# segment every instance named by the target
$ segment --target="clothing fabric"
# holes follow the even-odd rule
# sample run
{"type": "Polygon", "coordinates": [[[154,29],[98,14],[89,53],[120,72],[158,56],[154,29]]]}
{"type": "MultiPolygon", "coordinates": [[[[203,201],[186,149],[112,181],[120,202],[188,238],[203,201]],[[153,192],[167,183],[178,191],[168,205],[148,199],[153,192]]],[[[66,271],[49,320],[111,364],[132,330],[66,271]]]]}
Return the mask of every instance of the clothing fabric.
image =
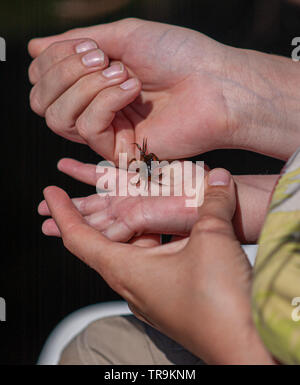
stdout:
{"type": "Polygon", "coordinates": [[[266,347],[281,362],[287,364],[300,364],[300,148],[288,162],[284,169],[273,194],[269,211],[259,241],[259,247],[254,270],[253,281],[252,304],[253,314],[256,326],[266,347]]]}

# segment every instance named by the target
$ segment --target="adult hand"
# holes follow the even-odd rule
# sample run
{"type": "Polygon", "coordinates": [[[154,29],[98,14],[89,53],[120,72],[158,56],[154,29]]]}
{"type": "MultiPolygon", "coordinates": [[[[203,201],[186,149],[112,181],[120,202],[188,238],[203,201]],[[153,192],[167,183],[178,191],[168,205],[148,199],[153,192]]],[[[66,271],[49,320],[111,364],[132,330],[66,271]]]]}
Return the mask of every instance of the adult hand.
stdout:
{"type": "MultiPolygon", "coordinates": [[[[35,85],[31,94],[31,103],[34,110],[47,118],[48,125],[56,132],[73,140],[87,143],[106,159],[117,161],[119,152],[128,152],[130,157],[134,157],[135,149],[132,142],[141,143],[147,136],[149,150],[162,159],[175,159],[188,157],[217,148],[244,148],[285,159],[289,157],[300,141],[299,119],[297,106],[299,97],[296,79],[300,78],[298,66],[287,59],[233,48],[221,44],[195,31],[169,25],[135,19],[126,19],[112,23],[69,31],[60,35],[31,40],[28,50],[34,59],[29,72],[31,80],[35,85]],[[111,60],[124,62],[126,68],[109,82],[97,73],[102,68],[84,69],[81,60],[85,53],[75,54],[75,47],[86,42],[103,50],[111,60]],[[117,85],[128,78],[128,72],[132,79],[130,90],[124,91],[117,85]]],[[[104,56],[104,66],[108,64],[108,57],[104,56]]]]}
{"type": "MultiPolygon", "coordinates": [[[[230,136],[227,125],[227,109],[222,92],[222,82],[218,77],[223,70],[221,62],[213,60],[218,53],[224,59],[226,47],[194,31],[164,24],[147,22],[133,19],[128,19],[107,25],[72,31],[57,37],[34,40],[29,44],[29,51],[35,59],[29,68],[29,75],[34,87],[31,93],[31,105],[34,111],[46,117],[48,125],[56,132],[70,139],[88,143],[93,149],[107,159],[117,161],[118,152],[128,152],[130,157],[134,157],[136,149],[132,142],[142,143],[145,136],[148,140],[148,148],[162,159],[175,159],[194,155],[212,148],[223,147],[220,142],[230,136]],[[85,37],[89,44],[95,44],[105,52],[109,59],[122,61],[125,65],[122,80],[127,80],[126,67],[131,77],[142,81],[142,91],[139,98],[135,99],[141,91],[141,86],[137,80],[135,86],[127,92],[106,81],[104,86],[97,70],[103,68],[82,68],[82,58],[85,53],[75,54],[76,47],[83,44],[85,37]]],[[[107,56],[103,62],[107,66],[107,56]]]]}
{"type": "Polygon", "coordinates": [[[109,240],[86,223],[65,192],[55,187],[49,187],[43,192],[52,216],[60,230],[64,244],[70,251],[97,271],[107,281],[109,285],[128,301],[135,315],[174,339],[208,363],[236,364],[273,363],[272,359],[263,346],[254,327],[251,316],[250,296],[251,280],[251,269],[245,255],[236,238],[231,222],[236,206],[234,182],[229,173],[221,169],[210,171],[205,182],[205,200],[199,211],[199,218],[193,228],[190,238],[174,242],[166,245],[147,248],[142,248],[134,245],[115,243],[109,240]]]}

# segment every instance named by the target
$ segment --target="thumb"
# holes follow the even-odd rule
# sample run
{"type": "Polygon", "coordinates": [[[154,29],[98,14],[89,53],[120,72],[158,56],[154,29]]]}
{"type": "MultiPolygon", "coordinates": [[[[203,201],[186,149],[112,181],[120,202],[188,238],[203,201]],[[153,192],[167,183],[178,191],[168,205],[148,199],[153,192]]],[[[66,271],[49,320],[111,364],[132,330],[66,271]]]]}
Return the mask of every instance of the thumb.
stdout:
{"type": "Polygon", "coordinates": [[[235,185],[232,177],[230,173],[224,169],[217,168],[208,173],[205,179],[205,185],[204,200],[202,205],[199,209],[199,219],[195,225],[196,229],[202,232],[205,231],[220,233],[225,233],[236,239],[233,227],[232,220],[236,207],[236,198],[235,185]]]}
{"type": "Polygon", "coordinates": [[[139,26],[141,21],[137,19],[125,19],[111,23],[98,25],[90,27],[73,29],[61,34],[51,36],[42,38],[36,38],[31,40],[28,45],[29,54],[34,58],[41,54],[45,49],[55,42],[73,39],[90,38],[97,42],[101,48],[112,59],[121,60],[125,50],[126,45],[124,44],[126,41],[128,36],[133,30],[139,26]]]}

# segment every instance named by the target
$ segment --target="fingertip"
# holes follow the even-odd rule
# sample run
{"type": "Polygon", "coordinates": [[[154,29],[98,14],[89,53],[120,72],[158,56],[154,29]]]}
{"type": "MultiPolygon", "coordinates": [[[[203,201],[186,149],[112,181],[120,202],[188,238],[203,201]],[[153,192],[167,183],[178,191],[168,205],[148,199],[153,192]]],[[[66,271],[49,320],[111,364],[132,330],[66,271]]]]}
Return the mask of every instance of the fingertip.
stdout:
{"type": "MultiPolygon", "coordinates": [[[[43,194],[49,208],[50,209],[48,202],[50,198],[51,201],[51,198],[55,195],[57,196],[59,194],[66,194],[63,190],[56,186],[48,186],[43,190],[43,194]]],[[[53,202],[53,199],[52,200],[53,202]]]]}
{"type": "Polygon", "coordinates": [[[36,58],[43,50],[43,38],[34,38],[29,41],[27,47],[29,53],[32,58],[36,58]]]}
{"type": "Polygon", "coordinates": [[[227,222],[231,221],[236,209],[236,194],[234,181],[230,172],[221,168],[217,168],[210,171],[205,178],[205,184],[204,199],[203,203],[199,208],[199,216],[209,217],[213,217],[221,219],[225,219],[227,222]]]}
{"type": "Polygon", "coordinates": [[[41,215],[45,215],[45,211],[46,212],[48,208],[47,204],[45,200],[44,200],[40,202],[37,208],[37,210],[40,216],[41,215]]]}
{"type": "Polygon", "coordinates": [[[207,178],[207,182],[208,186],[213,187],[219,186],[220,187],[227,187],[229,186],[232,179],[230,172],[225,169],[221,168],[216,168],[208,172],[207,178]]]}
{"type": "Polygon", "coordinates": [[[52,193],[52,192],[55,188],[55,186],[49,186],[45,188],[44,187],[43,193],[44,197],[52,193]]]}
{"type": "Polygon", "coordinates": [[[47,221],[49,220],[47,220],[43,222],[42,225],[41,229],[43,234],[48,236],[49,235],[48,230],[48,226],[47,221]]]}
{"type": "Polygon", "coordinates": [[[36,46],[35,40],[37,39],[31,39],[28,43],[27,45],[27,49],[30,56],[33,58],[35,57],[35,44],[36,46]]]}
{"type": "Polygon", "coordinates": [[[43,222],[42,227],[42,233],[47,236],[60,236],[60,232],[54,220],[52,219],[47,219],[47,220],[43,222]]]}
{"type": "Polygon", "coordinates": [[[73,169],[74,166],[81,163],[81,162],[75,160],[71,158],[63,158],[59,160],[57,164],[57,169],[62,172],[65,172],[65,170],[73,169]]]}
{"type": "Polygon", "coordinates": [[[60,159],[57,163],[57,168],[60,172],[61,171],[63,170],[66,163],[68,163],[69,159],[70,158],[64,158],[60,159]]]}

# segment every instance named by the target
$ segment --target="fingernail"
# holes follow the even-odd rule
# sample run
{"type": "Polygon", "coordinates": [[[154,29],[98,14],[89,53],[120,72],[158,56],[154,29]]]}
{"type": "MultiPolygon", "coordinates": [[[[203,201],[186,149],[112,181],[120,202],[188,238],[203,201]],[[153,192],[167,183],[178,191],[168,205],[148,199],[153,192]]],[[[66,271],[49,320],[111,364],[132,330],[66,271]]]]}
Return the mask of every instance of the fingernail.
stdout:
{"type": "Polygon", "coordinates": [[[77,45],[75,48],[76,53],[80,53],[88,51],[94,49],[98,48],[97,44],[93,41],[86,41],[77,45]]]}
{"type": "Polygon", "coordinates": [[[85,66],[90,67],[94,66],[98,66],[104,63],[104,52],[99,49],[96,50],[91,52],[90,52],[82,57],[82,61],[85,66]]]}
{"type": "Polygon", "coordinates": [[[132,78],[133,79],[130,79],[126,81],[120,85],[120,88],[124,90],[129,90],[133,89],[137,87],[137,83],[138,84],[136,79],[132,78]]]}
{"type": "Polygon", "coordinates": [[[221,169],[215,169],[211,171],[210,171],[208,175],[208,185],[213,186],[225,186],[229,184],[231,178],[230,173],[225,170],[221,169]]]}
{"type": "Polygon", "coordinates": [[[124,70],[124,67],[122,63],[118,63],[120,64],[115,64],[107,68],[103,71],[102,72],[103,76],[109,78],[120,75],[124,70]]]}

